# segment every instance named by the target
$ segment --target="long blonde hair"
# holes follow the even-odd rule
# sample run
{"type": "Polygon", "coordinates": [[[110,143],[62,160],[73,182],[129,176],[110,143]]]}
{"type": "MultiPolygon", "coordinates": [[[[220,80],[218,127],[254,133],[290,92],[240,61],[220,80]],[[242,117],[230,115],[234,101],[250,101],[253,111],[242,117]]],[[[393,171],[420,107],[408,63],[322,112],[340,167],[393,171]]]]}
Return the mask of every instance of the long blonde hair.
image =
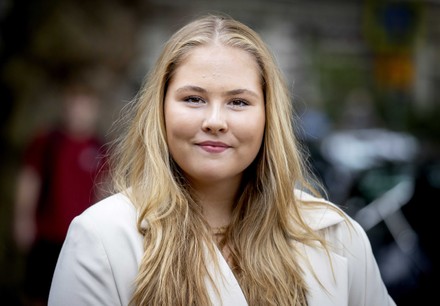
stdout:
{"type": "Polygon", "coordinates": [[[213,240],[198,204],[192,196],[187,183],[170,156],[165,135],[163,104],[167,86],[175,70],[193,48],[215,42],[242,49],[254,56],[260,69],[262,85],[265,96],[266,124],[263,143],[257,158],[245,172],[241,192],[234,207],[232,221],[226,238],[237,267],[236,276],[250,305],[307,305],[306,297],[307,287],[297,260],[299,253],[295,247],[295,241],[307,244],[323,243],[320,237],[309,228],[301,217],[294,194],[294,188],[306,188],[312,191],[300,147],[294,137],[291,96],[274,58],[258,34],[245,25],[228,17],[210,15],[191,22],[175,33],[167,43],[155,66],[148,76],[139,95],[131,105],[132,117],[113,154],[115,191],[126,192],[139,211],[138,229],[144,236],[144,255],[140,264],[132,305],[212,305],[205,286],[206,279],[210,279],[206,262],[206,250],[214,257],[213,240]]]}

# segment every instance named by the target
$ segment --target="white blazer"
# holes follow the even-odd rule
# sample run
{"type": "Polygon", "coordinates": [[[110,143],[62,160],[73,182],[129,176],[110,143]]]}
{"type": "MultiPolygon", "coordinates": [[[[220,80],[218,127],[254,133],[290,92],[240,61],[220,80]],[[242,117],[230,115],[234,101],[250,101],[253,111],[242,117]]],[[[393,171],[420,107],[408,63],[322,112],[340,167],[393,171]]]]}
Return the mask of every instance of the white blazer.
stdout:
{"type": "MultiPolygon", "coordinates": [[[[91,207],[72,221],[55,270],[49,297],[49,306],[69,306],[128,305],[134,289],[134,283],[143,253],[143,238],[136,228],[137,211],[126,196],[117,194],[105,199],[91,207]]],[[[305,218],[312,228],[323,233],[333,246],[330,261],[323,250],[302,246],[311,263],[303,262],[306,280],[309,286],[308,306],[390,306],[395,304],[389,295],[382,280],[366,234],[359,224],[349,218],[352,227],[348,226],[346,220],[330,209],[321,208],[305,211],[305,218]],[[319,284],[314,275],[318,277],[324,288],[319,284]]],[[[231,270],[218,249],[217,254],[220,265],[220,274],[214,270],[214,265],[209,265],[211,274],[216,281],[221,296],[217,295],[207,281],[208,292],[214,305],[235,306],[248,305],[241,289],[231,270]]],[[[317,200],[309,195],[297,193],[300,198],[317,200]]]]}

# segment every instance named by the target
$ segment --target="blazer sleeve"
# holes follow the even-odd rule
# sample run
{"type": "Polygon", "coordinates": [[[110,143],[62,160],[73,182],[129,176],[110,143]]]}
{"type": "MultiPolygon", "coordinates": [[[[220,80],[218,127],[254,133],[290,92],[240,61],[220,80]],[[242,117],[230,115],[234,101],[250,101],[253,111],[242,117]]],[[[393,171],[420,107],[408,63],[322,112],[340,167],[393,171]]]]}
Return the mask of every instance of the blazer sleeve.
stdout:
{"type": "Polygon", "coordinates": [[[335,235],[339,238],[337,244],[342,244],[341,250],[343,254],[347,259],[348,267],[349,294],[348,301],[349,305],[358,306],[368,306],[372,305],[383,306],[395,306],[395,303],[389,294],[381,276],[376,260],[373,253],[369,239],[364,230],[357,222],[348,217],[350,224],[344,222],[339,225],[337,230],[339,233],[335,235]]]}
{"type": "Polygon", "coordinates": [[[54,274],[48,302],[49,306],[71,306],[121,305],[120,298],[116,286],[111,265],[104,246],[94,223],[90,217],[86,214],[75,218],[72,222],[60,254],[54,274]]]}

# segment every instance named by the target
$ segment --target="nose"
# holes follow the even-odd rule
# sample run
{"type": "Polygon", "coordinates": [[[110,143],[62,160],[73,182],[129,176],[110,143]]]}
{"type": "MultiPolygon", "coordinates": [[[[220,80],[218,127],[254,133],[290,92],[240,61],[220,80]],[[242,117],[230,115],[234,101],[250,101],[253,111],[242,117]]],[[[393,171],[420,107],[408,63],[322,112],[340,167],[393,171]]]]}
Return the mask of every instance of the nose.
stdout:
{"type": "Polygon", "coordinates": [[[222,105],[212,104],[207,109],[205,118],[203,122],[202,127],[203,131],[213,134],[222,133],[226,132],[228,130],[228,126],[227,121],[225,115],[226,110],[222,109],[222,105]]]}

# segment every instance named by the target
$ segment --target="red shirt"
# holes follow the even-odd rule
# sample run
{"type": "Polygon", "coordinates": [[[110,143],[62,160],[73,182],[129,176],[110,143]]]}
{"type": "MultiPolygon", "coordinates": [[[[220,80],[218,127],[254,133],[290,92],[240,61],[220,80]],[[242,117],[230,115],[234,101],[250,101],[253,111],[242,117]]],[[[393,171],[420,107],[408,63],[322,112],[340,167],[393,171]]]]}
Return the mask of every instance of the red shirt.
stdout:
{"type": "Polygon", "coordinates": [[[37,211],[37,238],[58,242],[62,242],[66,236],[67,230],[73,218],[81,213],[97,200],[95,187],[103,164],[103,146],[100,140],[95,137],[84,139],[77,139],[59,131],[54,131],[36,137],[25,152],[25,164],[33,168],[41,176],[42,186],[37,211]]]}

